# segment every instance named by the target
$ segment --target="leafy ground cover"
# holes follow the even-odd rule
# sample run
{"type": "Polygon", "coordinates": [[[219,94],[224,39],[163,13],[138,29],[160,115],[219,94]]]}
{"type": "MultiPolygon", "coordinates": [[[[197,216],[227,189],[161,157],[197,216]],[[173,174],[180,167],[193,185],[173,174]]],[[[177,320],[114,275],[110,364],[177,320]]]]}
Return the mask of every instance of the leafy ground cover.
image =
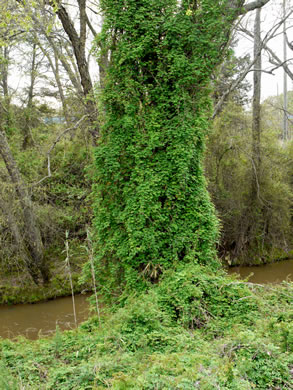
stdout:
{"type": "Polygon", "coordinates": [[[221,389],[292,389],[293,345],[292,305],[293,291],[292,284],[284,283],[279,286],[260,286],[247,283],[197,265],[191,266],[166,273],[163,280],[145,293],[129,297],[123,305],[117,305],[104,316],[101,323],[94,316],[76,330],[62,333],[57,330],[55,336],[32,342],[20,337],[16,342],[5,340],[0,341],[0,389],[60,389],[64,390],[107,389],[165,389],[202,389],[206,390],[221,389]]]}

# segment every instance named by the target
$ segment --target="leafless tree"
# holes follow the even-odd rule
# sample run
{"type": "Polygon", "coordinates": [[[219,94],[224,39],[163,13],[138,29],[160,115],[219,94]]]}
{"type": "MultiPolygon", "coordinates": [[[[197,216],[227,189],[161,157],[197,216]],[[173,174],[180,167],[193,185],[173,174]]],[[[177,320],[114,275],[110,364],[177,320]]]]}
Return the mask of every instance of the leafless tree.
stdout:
{"type": "Polygon", "coordinates": [[[12,184],[13,184],[16,194],[22,210],[22,219],[25,226],[25,231],[24,240],[20,239],[20,234],[18,231],[12,212],[9,213],[10,205],[7,207],[4,203],[3,198],[1,209],[5,208],[5,212],[8,217],[13,234],[18,243],[27,248],[25,252],[29,256],[28,267],[33,280],[38,284],[38,273],[40,272],[42,279],[45,284],[49,282],[49,270],[44,258],[43,243],[33,207],[30,195],[23,181],[22,177],[9,147],[6,135],[2,128],[0,128],[0,154],[3,159],[12,184]]]}

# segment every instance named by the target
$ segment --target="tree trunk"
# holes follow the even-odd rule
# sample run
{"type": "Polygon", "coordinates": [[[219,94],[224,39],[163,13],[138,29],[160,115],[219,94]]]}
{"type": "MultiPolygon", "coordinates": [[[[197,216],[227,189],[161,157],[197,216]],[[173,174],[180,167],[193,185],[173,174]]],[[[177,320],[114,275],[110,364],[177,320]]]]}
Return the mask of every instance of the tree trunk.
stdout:
{"type": "Polygon", "coordinates": [[[62,84],[60,76],[59,67],[59,57],[58,52],[59,51],[55,50],[55,46],[51,46],[52,48],[52,52],[50,52],[44,48],[42,44],[39,39],[35,37],[36,40],[38,45],[42,52],[46,57],[49,63],[55,78],[56,83],[58,88],[59,96],[62,104],[63,114],[68,125],[70,122],[70,118],[67,104],[62,84]],[[53,63],[52,54],[54,57],[54,61],[53,63]]]}
{"type": "Polygon", "coordinates": [[[8,74],[9,54],[9,48],[7,47],[5,47],[1,49],[1,50],[3,58],[1,61],[1,81],[3,92],[4,98],[7,102],[10,100],[8,82],[8,74]]]}
{"type": "MultiPolygon", "coordinates": [[[[95,188],[95,226],[97,239],[95,264],[100,283],[110,289],[113,281],[130,289],[146,288],[148,282],[157,282],[164,269],[175,269],[178,265],[195,262],[217,268],[218,264],[215,254],[215,245],[217,237],[217,222],[207,190],[202,167],[203,150],[209,123],[209,87],[212,74],[224,57],[233,23],[243,10],[244,0],[227,1],[215,0],[175,2],[171,0],[157,0],[155,7],[149,0],[123,1],[102,0],[101,4],[106,20],[101,38],[104,47],[111,47],[111,59],[103,95],[105,114],[103,129],[95,157],[97,184],[95,188]]],[[[256,8],[269,0],[253,1],[256,8]]]]}
{"type": "Polygon", "coordinates": [[[260,183],[261,151],[261,145],[260,141],[261,131],[261,106],[260,102],[261,96],[261,68],[262,64],[261,57],[261,50],[262,46],[260,26],[260,20],[261,10],[257,9],[255,14],[254,31],[254,61],[253,84],[252,122],[251,142],[251,178],[250,189],[248,193],[247,205],[243,219],[244,226],[240,230],[242,233],[237,242],[237,251],[240,255],[242,251],[252,250],[256,253],[258,252],[259,240],[259,236],[262,229],[262,206],[260,202],[260,183]]]}
{"type": "MultiPolygon", "coordinates": [[[[105,86],[105,80],[106,74],[109,64],[109,60],[108,58],[109,54],[108,50],[105,50],[101,43],[100,45],[101,53],[98,59],[99,71],[99,76],[100,88],[103,90],[105,86]]],[[[102,16],[102,26],[104,22],[104,19],[102,16]]]]}
{"type": "Polygon", "coordinates": [[[261,68],[262,64],[261,53],[261,44],[262,46],[260,27],[260,20],[261,10],[257,8],[256,13],[254,28],[254,53],[255,61],[253,77],[253,108],[252,131],[252,194],[252,199],[255,200],[259,195],[259,181],[260,177],[261,155],[261,86],[261,68]]]}
{"type": "Polygon", "coordinates": [[[30,257],[27,250],[23,235],[22,235],[17,221],[12,211],[12,204],[10,204],[6,201],[0,195],[0,208],[5,218],[14,240],[21,258],[23,259],[26,265],[28,271],[34,282],[37,286],[39,282],[39,270],[34,262],[30,257]]]}
{"type": "Polygon", "coordinates": [[[94,142],[98,136],[97,115],[96,105],[93,96],[93,87],[89,71],[88,64],[85,53],[86,25],[86,15],[85,10],[86,0],[79,0],[80,18],[80,37],[76,31],[74,25],[66,9],[60,3],[57,14],[63,26],[64,30],[68,36],[71,42],[79,72],[84,95],[85,99],[86,109],[90,126],[90,132],[93,136],[94,142]]]}
{"type": "Polygon", "coordinates": [[[1,102],[0,120],[3,120],[2,124],[7,129],[11,128],[12,122],[11,98],[10,94],[8,81],[9,69],[10,58],[9,53],[11,48],[6,46],[4,48],[0,48],[0,53],[3,58],[0,62],[0,71],[1,77],[0,82],[2,87],[3,93],[3,98],[4,98],[1,102]]]}
{"type": "Polygon", "coordinates": [[[36,43],[33,43],[32,50],[32,60],[30,74],[30,83],[28,93],[28,100],[25,114],[24,137],[22,147],[23,145],[23,149],[27,149],[29,147],[33,145],[33,141],[31,133],[32,112],[33,104],[34,90],[36,78],[37,65],[36,64],[36,51],[37,47],[36,43]]]}
{"type": "Polygon", "coordinates": [[[25,237],[28,250],[34,264],[40,271],[44,284],[49,283],[49,269],[44,259],[43,252],[44,250],[41,236],[34,212],[30,196],[24,184],[20,173],[9,147],[6,136],[3,130],[0,129],[0,154],[4,161],[12,183],[15,187],[15,190],[23,212],[23,219],[25,226],[25,237]]]}

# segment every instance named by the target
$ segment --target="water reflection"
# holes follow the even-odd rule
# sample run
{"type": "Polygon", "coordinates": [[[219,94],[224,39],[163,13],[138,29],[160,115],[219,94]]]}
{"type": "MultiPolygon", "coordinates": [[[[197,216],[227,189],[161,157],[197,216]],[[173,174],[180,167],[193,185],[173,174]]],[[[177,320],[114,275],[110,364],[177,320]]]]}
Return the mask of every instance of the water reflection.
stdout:
{"type": "Polygon", "coordinates": [[[293,259],[291,260],[283,261],[271,264],[264,265],[260,266],[240,267],[233,267],[228,270],[228,273],[231,274],[235,273],[239,274],[242,279],[247,278],[250,274],[254,274],[249,278],[249,282],[261,284],[273,283],[275,284],[280,283],[285,280],[293,280],[293,259]]]}
{"type": "MultiPolygon", "coordinates": [[[[55,332],[57,325],[62,330],[75,328],[75,324],[71,296],[50,301],[33,304],[25,304],[9,306],[0,306],[0,337],[7,338],[13,338],[20,334],[30,339],[36,339],[42,335],[48,335],[55,332]]],[[[89,304],[87,300],[88,295],[79,295],[75,297],[76,312],[78,324],[87,319],[89,314],[89,304]]]]}

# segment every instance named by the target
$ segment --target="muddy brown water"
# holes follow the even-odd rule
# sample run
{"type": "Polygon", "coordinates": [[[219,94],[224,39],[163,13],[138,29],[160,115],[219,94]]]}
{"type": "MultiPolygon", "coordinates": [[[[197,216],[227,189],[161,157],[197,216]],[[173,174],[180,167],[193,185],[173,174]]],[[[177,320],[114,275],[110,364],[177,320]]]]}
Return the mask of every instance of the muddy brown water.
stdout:
{"type": "Polygon", "coordinates": [[[273,283],[274,284],[281,283],[282,281],[289,280],[293,281],[293,259],[290,260],[282,261],[270,264],[258,266],[251,266],[247,267],[243,266],[239,267],[231,267],[228,271],[229,274],[237,273],[243,279],[249,277],[249,282],[261,284],[273,283]]]}
{"type": "MultiPolygon", "coordinates": [[[[12,339],[19,335],[21,335],[33,340],[38,338],[42,335],[49,335],[55,332],[57,326],[62,330],[67,330],[75,328],[75,324],[73,312],[72,297],[64,297],[49,301],[32,304],[22,304],[10,306],[4,305],[0,305],[0,337],[12,339]]],[[[87,300],[89,294],[85,295],[75,295],[75,303],[78,325],[89,317],[89,304],[87,300]]]]}
{"type": "MultiPolygon", "coordinates": [[[[25,304],[9,306],[0,306],[0,337],[12,339],[19,335],[25,336],[30,339],[36,339],[43,335],[49,335],[55,332],[57,324],[61,330],[72,329],[75,327],[71,296],[50,301],[33,304],[25,304]]],[[[293,280],[293,259],[263,266],[241,267],[233,267],[228,270],[229,274],[235,273],[239,274],[241,278],[246,278],[250,275],[249,282],[262,284],[267,283],[279,283],[285,280],[293,280]]],[[[78,325],[89,317],[89,304],[87,299],[90,295],[76,295],[75,299],[78,325]]]]}

